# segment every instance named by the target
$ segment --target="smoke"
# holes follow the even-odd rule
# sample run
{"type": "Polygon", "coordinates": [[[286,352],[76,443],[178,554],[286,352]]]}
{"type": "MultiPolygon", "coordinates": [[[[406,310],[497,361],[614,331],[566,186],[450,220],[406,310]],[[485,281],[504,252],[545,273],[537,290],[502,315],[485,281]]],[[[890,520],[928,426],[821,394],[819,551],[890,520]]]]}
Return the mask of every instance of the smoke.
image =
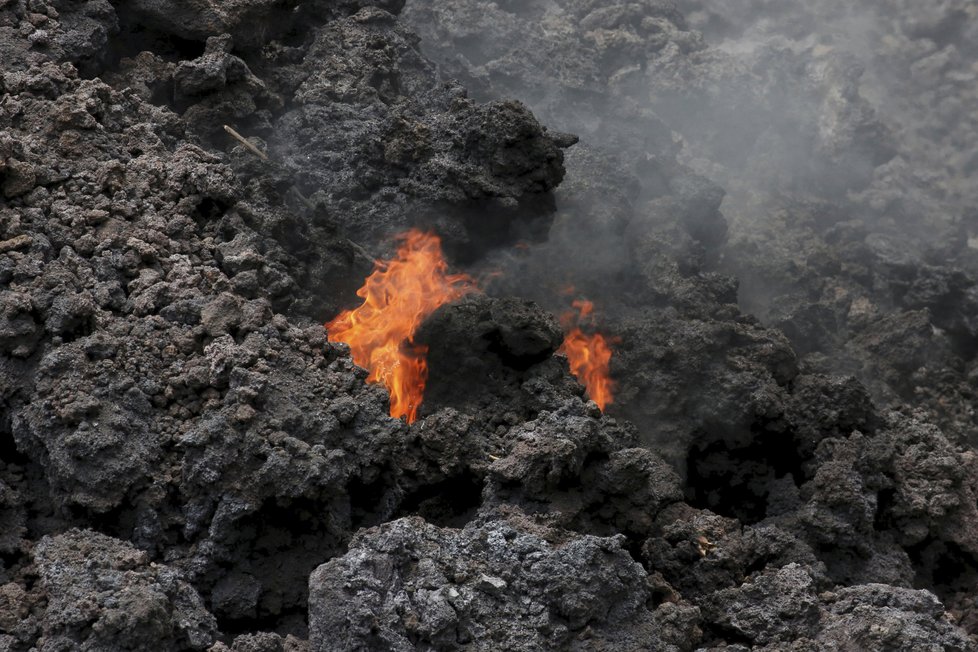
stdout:
{"type": "MultiPolygon", "coordinates": [[[[901,363],[895,372],[881,372],[876,359],[884,354],[870,343],[890,336],[909,341],[916,310],[926,310],[931,329],[921,349],[934,359],[933,366],[962,364],[948,357],[947,348],[967,361],[974,358],[973,292],[976,263],[975,249],[967,243],[975,232],[976,115],[963,107],[975,101],[975,4],[955,1],[923,5],[897,0],[883,2],[727,3],[716,0],[681,2],[691,27],[701,30],[714,56],[730,71],[698,89],[682,90],[654,108],[684,138],[679,160],[720,183],[728,193],[721,209],[731,228],[718,268],[738,278],[740,307],[785,332],[811,369],[856,373],[882,402],[899,402],[917,395],[919,385],[942,384],[944,379],[928,378],[924,365],[901,363]]],[[[701,65],[690,78],[716,69],[701,65]]]]}
{"type": "MultiPolygon", "coordinates": [[[[591,299],[606,331],[639,333],[638,320],[733,318],[730,303],[785,333],[808,371],[856,373],[880,399],[904,392],[913,368],[885,374],[866,359],[882,356],[870,343],[914,310],[929,309],[935,336],[920,349],[941,354],[975,330],[953,303],[967,295],[968,280],[941,285],[930,277],[939,264],[978,270],[970,239],[978,226],[978,127],[975,113],[978,37],[973,2],[954,0],[924,7],[906,0],[788,3],[772,0],[732,3],[721,0],[606,2],[563,0],[431,3],[409,0],[402,16],[422,37],[421,49],[478,99],[519,98],[552,130],[576,134],[581,141],[565,153],[566,176],[556,193],[557,214],[547,243],[498,252],[483,262],[484,269],[501,271],[487,290],[532,298],[557,313],[569,307],[559,288],[572,285],[578,298],[591,299]],[[933,289],[907,293],[913,284],[933,289]]],[[[637,407],[638,400],[653,400],[637,384],[614,409],[640,423],[662,414],[637,407]]],[[[624,351],[618,359],[618,374],[642,375],[649,359],[624,351]]]]}

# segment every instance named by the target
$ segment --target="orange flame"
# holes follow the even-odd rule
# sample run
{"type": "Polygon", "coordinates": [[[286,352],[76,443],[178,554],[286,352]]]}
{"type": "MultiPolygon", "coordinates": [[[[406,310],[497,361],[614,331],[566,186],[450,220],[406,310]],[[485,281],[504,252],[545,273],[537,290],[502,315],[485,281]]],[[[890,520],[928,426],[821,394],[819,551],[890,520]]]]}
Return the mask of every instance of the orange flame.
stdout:
{"type": "Polygon", "coordinates": [[[397,237],[402,243],[393,261],[376,261],[374,270],[357,293],[365,301],[357,309],[345,311],[326,324],[329,341],[346,343],[350,348],[354,362],[370,371],[367,382],[382,382],[390,391],[390,415],[395,418],[406,417],[408,423],[416,422],[427,379],[426,347],[413,342],[414,335],[425,319],[438,308],[476,289],[474,281],[466,274],[448,275],[438,236],[413,229],[397,237]]]}
{"type": "Polygon", "coordinates": [[[592,315],[594,311],[594,305],[591,301],[585,300],[575,300],[571,303],[573,307],[578,309],[580,314],[579,315],[580,319],[584,319],[592,315]]]}
{"type": "Polygon", "coordinates": [[[584,300],[576,300],[571,304],[579,311],[565,313],[561,320],[567,333],[559,352],[567,356],[571,371],[584,386],[590,399],[595,402],[603,412],[613,401],[614,382],[610,379],[610,362],[612,355],[611,340],[598,333],[587,335],[577,324],[593,314],[594,307],[592,302],[584,300]]]}

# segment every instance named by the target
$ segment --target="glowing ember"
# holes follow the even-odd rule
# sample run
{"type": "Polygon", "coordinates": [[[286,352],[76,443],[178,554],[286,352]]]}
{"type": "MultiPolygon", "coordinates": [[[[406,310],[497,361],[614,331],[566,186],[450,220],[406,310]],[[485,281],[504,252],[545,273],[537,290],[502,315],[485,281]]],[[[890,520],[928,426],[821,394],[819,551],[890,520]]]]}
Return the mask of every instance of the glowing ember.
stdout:
{"type": "Polygon", "coordinates": [[[358,308],[344,312],[326,324],[329,341],[347,343],[355,363],[369,370],[368,382],[382,382],[390,391],[390,415],[396,418],[404,416],[410,424],[417,419],[427,378],[426,347],[413,343],[414,335],[425,319],[438,308],[476,289],[474,281],[465,274],[447,275],[447,265],[442,255],[440,239],[434,234],[411,229],[397,238],[403,241],[393,261],[376,261],[374,270],[357,294],[365,300],[358,308]]]}
{"type": "Polygon", "coordinates": [[[598,333],[588,335],[576,324],[593,314],[594,305],[590,301],[576,300],[572,304],[578,313],[570,312],[563,315],[562,320],[566,333],[564,341],[559,351],[567,356],[571,371],[585,387],[589,398],[597,404],[602,411],[613,402],[614,382],[610,379],[611,340],[598,333]]]}

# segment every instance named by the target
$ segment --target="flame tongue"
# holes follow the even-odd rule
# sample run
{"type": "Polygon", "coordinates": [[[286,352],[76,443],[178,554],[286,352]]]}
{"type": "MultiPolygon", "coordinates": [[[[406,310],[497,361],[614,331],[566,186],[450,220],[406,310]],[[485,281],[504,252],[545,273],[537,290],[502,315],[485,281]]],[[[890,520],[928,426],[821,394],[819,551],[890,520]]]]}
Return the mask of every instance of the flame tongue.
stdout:
{"type": "Polygon", "coordinates": [[[571,371],[585,387],[589,398],[596,403],[602,411],[613,402],[613,394],[614,384],[610,377],[610,361],[612,354],[609,340],[599,333],[588,335],[576,324],[593,313],[593,305],[590,301],[576,300],[572,305],[579,311],[565,313],[561,320],[567,333],[559,352],[567,356],[571,371]]]}
{"type": "Polygon", "coordinates": [[[382,382],[390,392],[390,415],[396,418],[403,416],[412,424],[417,418],[427,378],[426,347],[414,344],[414,335],[425,319],[439,307],[475,290],[474,280],[464,274],[449,275],[441,249],[440,239],[432,233],[411,230],[399,236],[402,243],[394,260],[376,262],[374,270],[357,294],[365,300],[358,308],[343,312],[326,325],[329,341],[346,343],[350,348],[354,362],[370,371],[367,382],[382,382]]]}
{"type": "MultiPolygon", "coordinates": [[[[364,301],[357,309],[345,311],[326,324],[329,341],[346,343],[350,348],[354,362],[370,371],[367,381],[383,383],[390,391],[390,415],[396,418],[404,416],[410,424],[416,421],[427,379],[427,348],[414,342],[414,335],[425,319],[441,306],[476,290],[476,283],[466,274],[448,275],[439,237],[412,229],[398,237],[402,242],[394,260],[376,262],[374,270],[357,293],[364,301]]],[[[559,351],[567,356],[571,371],[585,387],[590,398],[603,410],[612,403],[614,384],[610,377],[611,341],[600,333],[586,334],[578,324],[593,314],[593,303],[577,299],[572,304],[577,311],[565,314],[562,319],[566,336],[559,351]]]]}

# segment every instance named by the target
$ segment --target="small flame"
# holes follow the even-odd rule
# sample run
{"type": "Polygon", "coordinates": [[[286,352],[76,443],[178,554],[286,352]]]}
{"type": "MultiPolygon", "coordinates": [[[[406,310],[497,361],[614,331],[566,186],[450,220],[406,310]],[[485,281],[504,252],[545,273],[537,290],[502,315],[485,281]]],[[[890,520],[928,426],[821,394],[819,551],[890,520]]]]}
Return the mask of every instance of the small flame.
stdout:
{"type": "Polygon", "coordinates": [[[613,401],[613,392],[615,385],[610,376],[610,362],[612,355],[611,345],[613,341],[599,333],[587,334],[578,326],[579,322],[593,315],[594,307],[592,302],[585,300],[575,300],[572,304],[578,311],[565,313],[562,317],[561,321],[567,334],[559,351],[567,356],[571,371],[584,386],[590,399],[595,402],[603,412],[613,401]]]}
{"type": "Polygon", "coordinates": [[[594,311],[594,305],[591,301],[583,300],[576,300],[572,302],[572,306],[578,309],[580,319],[585,319],[592,315],[594,311]]]}
{"type": "Polygon", "coordinates": [[[390,413],[393,418],[406,417],[408,423],[416,422],[427,379],[426,347],[413,342],[414,335],[425,319],[441,306],[475,290],[475,282],[466,274],[447,274],[447,264],[443,258],[440,239],[434,234],[413,229],[397,237],[402,243],[393,261],[376,261],[374,270],[357,293],[365,301],[357,309],[345,311],[326,324],[329,341],[346,343],[350,348],[354,362],[369,370],[368,382],[382,382],[390,391],[390,413]]]}

